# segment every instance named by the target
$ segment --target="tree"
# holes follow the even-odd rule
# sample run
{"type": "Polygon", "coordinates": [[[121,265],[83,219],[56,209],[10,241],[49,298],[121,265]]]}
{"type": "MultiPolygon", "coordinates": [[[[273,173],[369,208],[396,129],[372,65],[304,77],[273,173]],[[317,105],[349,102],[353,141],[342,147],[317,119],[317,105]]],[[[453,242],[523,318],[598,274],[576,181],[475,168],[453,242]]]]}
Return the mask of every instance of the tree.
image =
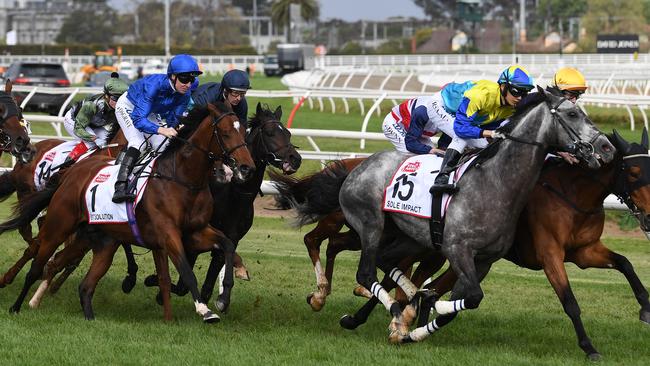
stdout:
{"type": "Polygon", "coordinates": [[[642,32],[646,24],[644,14],[643,4],[636,0],[590,0],[587,13],[582,17],[582,26],[586,32],[586,36],[580,41],[581,48],[586,51],[594,51],[596,38],[597,34],[637,34],[642,32]]]}
{"type": "Polygon", "coordinates": [[[319,15],[319,3],[315,0],[274,0],[271,7],[271,17],[274,24],[280,28],[289,24],[289,12],[290,4],[297,4],[301,5],[301,17],[306,21],[310,21],[318,19],[319,15]]]}
{"type": "Polygon", "coordinates": [[[115,33],[114,25],[117,19],[115,11],[106,6],[106,1],[80,1],[78,9],[71,12],[66,18],[56,38],[56,43],[87,43],[108,44],[112,42],[112,38],[115,33]]]}

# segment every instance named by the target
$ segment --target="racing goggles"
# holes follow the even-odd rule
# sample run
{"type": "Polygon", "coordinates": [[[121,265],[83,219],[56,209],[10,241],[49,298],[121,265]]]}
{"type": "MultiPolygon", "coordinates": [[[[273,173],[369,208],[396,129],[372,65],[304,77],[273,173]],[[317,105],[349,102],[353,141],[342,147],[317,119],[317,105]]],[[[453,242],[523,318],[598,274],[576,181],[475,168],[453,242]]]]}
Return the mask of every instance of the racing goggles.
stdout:
{"type": "Polygon", "coordinates": [[[187,73],[183,73],[185,74],[178,74],[177,76],[177,80],[183,84],[193,83],[195,81],[196,77],[197,76],[187,73]]]}
{"type": "Polygon", "coordinates": [[[520,88],[510,84],[509,86],[508,84],[508,92],[514,97],[525,97],[529,92],[529,90],[528,89],[520,88]]]}
{"type": "Polygon", "coordinates": [[[581,90],[563,90],[562,92],[567,99],[579,99],[581,95],[585,93],[585,91],[581,90]]]}
{"type": "Polygon", "coordinates": [[[227,90],[228,94],[235,96],[233,97],[238,97],[243,98],[246,94],[248,92],[241,90],[243,91],[237,90],[229,89],[227,90]]]}

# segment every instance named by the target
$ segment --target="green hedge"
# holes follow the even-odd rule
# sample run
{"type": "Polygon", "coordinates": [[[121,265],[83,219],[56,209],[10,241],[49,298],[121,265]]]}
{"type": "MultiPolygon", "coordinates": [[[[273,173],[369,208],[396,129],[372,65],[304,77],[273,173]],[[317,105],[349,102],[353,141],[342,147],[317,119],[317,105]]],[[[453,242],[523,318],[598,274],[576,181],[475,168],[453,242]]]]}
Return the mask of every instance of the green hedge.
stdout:
{"type": "MultiPolygon", "coordinates": [[[[102,50],[109,48],[117,49],[117,46],[121,46],[123,54],[128,55],[164,55],[164,46],[152,44],[139,44],[111,45],[109,46],[97,44],[64,44],[60,45],[26,45],[4,46],[2,47],[5,52],[18,55],[43,54],[50,55],[63,54],[68,47],[70,55],[92,55],[95,51],[102,50]]],[[[201,55],[229,55],[256,55],[255,49],[248,45],[228,45],[223,47],[214,49],[208,48],[182,47],[171,47],[171,54],[186,53],[201,55]]]]}

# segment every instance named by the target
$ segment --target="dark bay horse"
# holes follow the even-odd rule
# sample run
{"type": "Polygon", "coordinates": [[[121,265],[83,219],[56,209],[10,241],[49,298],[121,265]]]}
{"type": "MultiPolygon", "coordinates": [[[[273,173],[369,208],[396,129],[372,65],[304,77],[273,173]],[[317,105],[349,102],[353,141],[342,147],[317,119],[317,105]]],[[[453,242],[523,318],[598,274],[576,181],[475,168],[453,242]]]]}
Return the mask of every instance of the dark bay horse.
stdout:
{"type": "Polygon", "coordinates": [[[590,147],[580,151],[579,157],[592,169],[600,167],[594,151],[606,162],[612,161],[614,149],[610,142],[597,130],[582,111],[566,100],[540,90],[541,100],[515,114],[510,123],[501,129],[506,138],[491,146],[483,152],[492,156],[488,159],[481,159],[479,166],[469,170],[459,182],[460,193],[455,195],[447,210],[442,249],[437,249],[432,244],[428,220],[401,214],[382,212],[381,205],[384,188],[405,157],[397,152],[386,152],[375,154],[362,163],[349,174],[335,174],[311,194],[314,199],[299,207],[299,211],[310,213],[303,223],[315,220],[330,213],[339,205],[352,228],[360,235],[362,251],[356,280],[373,293],[393,316],[390,340],[394,342],[417,341],[450,322],[460,310],[478,308],[483,296],[480,283],[493,263],[507,253],[514,237],[517,218],[540,172],[548,150],[563,149],[571,143],[590,147]],[[405,328],[400,306],[377,282],[376,263],[400,285],[411,298],[417,288],[396,268],[397,262],[379,261],[377,255],[383,247],[390,244],[398,237],[407,239],[412,245],[411,254],[438,250],[450,261],[451,267],[459,276],[451,301],[436,301],[436,309],[440,315],[426,333],[409,334],[405,328]],[[483,215],[486,211],[491,213],[488,220],[483,215]],[[339,196],[330,194],[339,190],[339,196]],[[486,202],[485,197],[493,197],[486,202]]]}
{"type": "MultiPolygon", "coordinates": [[[[298,170],[301,164],[301,157],[296,148],[291,142],[291,132],[281,123],[282,111],[278,106],[274,112],[258,102],[255,115],[250,119],[246,139],[248,147],[256,166],[255,173],[251,179],[245,182],[234,181],[226,184],[219,184],[211,181],[210,187],[214,202],[214,208],[211,221],[211,225],[220,230],[233,242],[236,248],[239,242],[248,232],[252,225],[254,217],[254,201],[260,190],[267,166],[270,165],[282,171],[284,175],[289,176],[298,170]]],[[[206,303],[210,299],[219,273],[224,263],[224,259],[220,251],[213,251],[211,260],[201,292],[202,298],[206,303]]],[[[187,288],[179,282],[176,287],[172,287],[172,291],[182,296],[187,292],[187,288]]],[[[155,276],[149,276],[146,285],[155,285],[155,276]]],[[[189,260],[194,263],[197,253],[188,253],[189,260]]]]}
{"type": "MultiPolygon", "coordinates": [[[[201,301],[195,277],[185,255],[185,248],[210,250],[218,245],[226,254],[226,265],[230,270],[230,277],[227,270],[224,282],[225,290],[219,301],[222,310],[227,309],[232,281],[232,264],[233,244],[221,232],[209,226],[212,207],[208,185],[215,160],[222,160],[230,165],[238,179],[247,180],[254,171],[253,162],[242,136],[235,114],[223,104],[192,112],[185,122],[187,126],[159,158],[152,172],[153,176],[135,213],[145,247],[152,249],[161,286],[166,320],[171,318],[167,256],[171,257],[173,263],[192,293],[196,310],[206,322],[219,321],[218,317],[201,301]]],[[[46,190],[32,194],[18,205],[15,217],[0,226],[0,232],[16,229],[26,222],[31,222],[42,209],[49,208],[37,237],[40,244],[38,252],[26,277],[22,291],[10,311],[18,312],[30,288],[43,274],[43,267],[59,245],[75,232],[77,241],[95,242],[93,262],[79,289],[81,302],[86,318],[93,319],[92,298],[96,284],[109,268],[118,242],[135,243],[135,238],[128,224],[87,225],[87,213],[84,203],[84,196],[90,181],[100,169],[107,165],[109,158],[95,155],[74,165],[60,177],[50,179],[53,183],[46,190]]]]}

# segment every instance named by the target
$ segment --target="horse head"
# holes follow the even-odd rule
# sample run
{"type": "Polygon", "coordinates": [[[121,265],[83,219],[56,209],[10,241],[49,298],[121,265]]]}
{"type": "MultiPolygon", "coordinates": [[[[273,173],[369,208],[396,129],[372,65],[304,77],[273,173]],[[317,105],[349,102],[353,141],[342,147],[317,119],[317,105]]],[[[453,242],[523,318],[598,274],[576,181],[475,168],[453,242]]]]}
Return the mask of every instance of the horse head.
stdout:
{"type": "Polygon", "coordinates": [[[263,164],[270,164],[277,168],[282,170],[284,174],[292,174],[296,172],[300,166],[302,159],[296,148],[291,142],[291,133],[281,122],[282,111],[280,105],[273,113],[267,106],[263,106],[258,102],[255,116],[251,119],[248,133],[246,139],[255,160],[263,164]]]}
{"type": "Polygon", "coordinates": [[[641,228],[650,240],[650,161],[648,137],[648,131],[644,128],[641,139],[641,143],[631,143],[625,140],[615,129],[610,139],[622,157],[621,166],[616,177],[615,184],[613,191],[628,207],[630,210],[639,221],[641,228]]]}
{"type": "Polygon", "coordinates": [[[538,87],[539,92],[545,96],[547,106],[553,120],[553,124],[557,125],[554,141],[551,145],[552,151],[563,151],[568,152],[576,156],[582,165],[590,169],[596,169],[600,167],[602,163],[608,163],[613,160],[616,150],[612,144],[603,133],[598,130],[593,123],[581,109],[575,104],[564,98],[538,87]]]}
{"type": "Polygon", "coordinates": [[[253,160],[246,146],[241,130],[243,127],[240,123],[235,113],[223,103],[218,103],[215,105],[208,104],[207,108],[212,118],[213,134],[211,141],[210,152],[218,157],[221,156],[222,163],[232,170],[234,178],[239,181],[245,181],[252,177],[255,167],[253,160]]]}
{"type": "Polygon", "coordinates": [[[12,88],[11,82],[8,80],[5,86],[5,92],[0,91],[0,150],[6,152],[10,153],[23,163],[29,163],[35,154],[35,149],[30,143],[30,139],[28,133],[28,127],[27,122],[23,120],[22,112],[18,106],[10,93],[12,88]]]}

